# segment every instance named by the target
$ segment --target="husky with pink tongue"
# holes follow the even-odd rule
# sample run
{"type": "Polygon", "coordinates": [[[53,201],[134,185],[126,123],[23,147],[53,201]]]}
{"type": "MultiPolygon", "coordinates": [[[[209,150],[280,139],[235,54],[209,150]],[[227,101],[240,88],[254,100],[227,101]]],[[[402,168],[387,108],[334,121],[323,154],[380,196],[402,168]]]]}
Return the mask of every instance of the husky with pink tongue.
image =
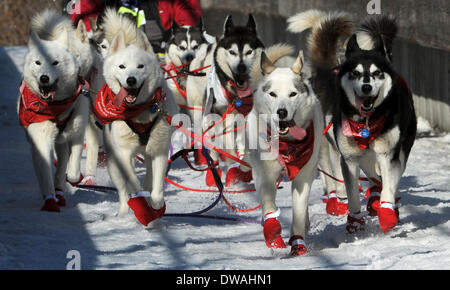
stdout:
{"type": "Polygon", "coordinates": [[[282,226],[278,218],[281,212],[276,204],[277,182],[283,173],[291,180],[292,196],[292,220],[291,231],[288,242],[291,247],[290,253],[295,256],[307,253],[307,249],[305,241],[309,226],[308,203],[309,195],[312,183],[316,175],[323,128],[323,116],[320,104],[311,87],[307,70],[303,65],[303,55],[301,51],[291,67],[277,67],[272,63],[275,61],[262,52],[260,68],[263,76],[258,77],[258,72],[252,73],[251,85],[257,89],[254,95],[254,106],[247,119],[248,154],[250,159],[256,190],[259,194],[262,207],[262,219],[263,231],[266,245],[270,248],[287,248],[282,236],[282,226]]]}
{"type": "Polygon", "coordinates": [[[165,81],[157,58],[144,33],[136,28],[133,22],[109,8],[105,13],[104,24],[106,38],[110,44],[108,53],[104,61],[103,72],[106,82],[97,94],[94,113],[99,123],[104,126],[104,142],[106,151],[108,171],[112,180],[118,191],[120,204],[119,217],[127,214],[130,208],[140,223],[146,226],[151,222],[163,216],[166,208],[163,195],[163,188],[171,135],[173,131],[168,121],[168,116],[173,116],[178,113],[177,105],[165,81]],[[135,170],[134,163],[136,154],[142,154],[145,159],[146,173],[144,183],[142,187],[135,170]]]}

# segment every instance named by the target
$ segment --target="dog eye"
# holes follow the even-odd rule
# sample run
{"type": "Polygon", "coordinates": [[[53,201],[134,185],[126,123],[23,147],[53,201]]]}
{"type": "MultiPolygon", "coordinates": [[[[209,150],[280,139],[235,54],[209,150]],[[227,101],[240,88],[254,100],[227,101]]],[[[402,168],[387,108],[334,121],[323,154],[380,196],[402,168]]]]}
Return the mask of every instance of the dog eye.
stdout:
{"type": "Polygon", "coordinates": [[[125,69],[125,67],[122,63],[121,65],[119,65],[120,70],[121,69],[125,69]]]}
{"type": "Polygon", "coordinates": [[[297,94],[297,92],[291,92],[289,96],[290,97],[295,97],[297,94]]]}
{"type": "Polygon", "coordinates": [[[55,61],[51,64],[54,66],[58,65],[59,63],[59,61],[55,61]]]}
{"type": "Polygon", "coordinates": [[[197,50],[198,49],[198,45],[196,45],[192,47],[193,50],[197,50]]]}
{"type": "Polygon", "coordinates": [[[351,72],[353,73],[351,73],[353,77],[359,77],[361,74],[359,71],[355,70],[353,71],[351,72]]]}
{"type": "Polygon", "coordinates": [[[231,50],[228,51],[231,55],[236,56],[237,54],[235,51],[231,50]]]}
{"type": "Polygon", "coordinates": [[[375,77],[379,77],[381,74],[381,72],[377,70],[378,71],[376,71],[371,74],[375,77]]]}
{"type": "Polygon", "coordinates": [[[41,62],[39,61],[35,61],[36,66],[37,65],[41,65],[41,62]]]}
{"type": "Polygon", "coordinates": [[[140,64],[136,67],[139,69],[145,68],[144,67],[144,65],[142,64],[140,64]]]}
{"type": "Polygon", "coordinates": [[[184,51],[185,49],[186,51],[186,47],[184,46],[179,46],[180,50],[184,51]]]}
{"type": "Polygon", "coordinates": [[[269,95],[275,98],[276,97],[278,96],[273,92],[270,92],[269,95]]]}
{"type": "Polygon", "coordinates": [[[101,48],[106,49],[107,47],[107,46],[103,44],[102,46],[101,44],[101,48]]]}
{"type": "Polygon", "coordinates": [[[253,52],[253,50],[250,50],[246,52],[246,55],[251,55],[253,52]]]}

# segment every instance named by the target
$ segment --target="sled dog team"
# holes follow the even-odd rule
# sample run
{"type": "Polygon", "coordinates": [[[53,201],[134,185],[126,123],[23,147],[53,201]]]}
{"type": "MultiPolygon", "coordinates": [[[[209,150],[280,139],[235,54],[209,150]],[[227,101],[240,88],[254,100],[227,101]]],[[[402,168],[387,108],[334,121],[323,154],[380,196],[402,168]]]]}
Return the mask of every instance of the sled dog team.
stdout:
{"type": "MultiPolygon", "coordinates": [[[[392,43],[397,31],[395,19],[385,16],[370,17],[355,26],[346,13],[310,10],[288,18],[288,31],[296,33],[308,32],[306,60],[301,50],[292,57],[293,49],[287,44],[277,44],[266,48],[259,38],[255,20],[250,14],[246,25],[237,26],[230,15],[225,21],[223,35],[212,44],[205,40],[202,23],[196,26],[174,26],[172,38],[168,45],[163,68],[144,34],[131,20],[108,8],[100,19],[92,23],[93,33],[89,39],[82,20],[75,29],[68,18],[52,10],[45,10],[33,17],[18,105],[18,115],[31,147],[33,163],[44,202],[42,210],[56,212],[67,203],[64,196],[68,182],[73,186],[81,183],[90,184],[94,183],[99,147],[106,151],[108,172],[119,194],[119,217],[131,209],[139,222],[146,226],[165,214],[164,185],[171,135],[180,124],[172,124],[172,117],[181,111],[189,114],[194,124],[201,124],[199,135],[212,127],[208,114],[221,115],[225,121],[222,133],[237,126],[227,118],[241,116],[246,124],[244,134],[224,134],[225,143],[234,145],[224,150],[235,159],[223,161],[218,151],[210,150],[213,160],[227,165],[226,186],[253,180],[261,201],[263,232],[266,245],[271,248],[285,248],[276,200],[277,182],[282,174],[292,182],[292,222],[289,242],[292,256],[308,253],[305,241],[309,226],[308,203],[311,186],[319,168],[335,179],[323,175],[325,211],[332,215],[347,215],[347,231],[354,232],[364,228],[366,211],[362,211],[359,182],[361,170],[369,181],[367,210],[369,215],[377,216],[381,230],[386,233],[396,226],[399,219],[398,188],[416,133],[416,120],[411,93],[403,79],[392,67],[392,43]],[[134,159],[138,153],[145,158],[146,173],[143,186],[135,173],[134,159]],[[80,161],[86,137],[86,177],[80,173],[80,161]],[[248,146],[252,142],[257,142],[258,146],[248,146]]],[[[215,185],[210,169],[205,180],[210,187],[215,185]]],[[[202,164],[202,155],[199,149],[196,154],[196,164],[202,164]]]]}

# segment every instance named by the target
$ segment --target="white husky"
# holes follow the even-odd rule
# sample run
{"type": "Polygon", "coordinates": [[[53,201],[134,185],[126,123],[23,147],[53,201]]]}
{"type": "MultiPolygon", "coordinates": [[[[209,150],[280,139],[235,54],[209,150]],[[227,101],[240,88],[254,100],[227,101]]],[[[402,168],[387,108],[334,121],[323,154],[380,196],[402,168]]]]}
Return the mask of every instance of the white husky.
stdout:
{"type": "Polygon", "coordinates": [[[110,45],[103,69],[106,82],[97,95],[96,106],[96,117],[104,126],[104,139],[108,162],[108,170],[112,180],[118,190],[120,201],[119,215],[127,214],[129,206],[139,221],[146,226],[152,221],[161,217],[165,211],[165,205],[163,195],[163,187],[172,130],[164,113],[172,116],[178,112],[177,106],[163,77],[158,60],[144,33],[136,28],[134,23],[113,10],[108,9],[105,14],[104,24],[106,37],[110,45]],[[139,153],[144,156],[147,171],[143,189],[135,171],[134,164],[135,156],[139,153]]]}
{"type": "Polygon", "coordinates": [[[267,246],[271,248],[286,248],[281,235],[281,226],[276,217],[281,213],[275,204],[277,184],[280,175],[284,170],[292,182],[293,220],[291,228],[291,237],[289,241],[292,255],[301,255],[307,252],[306,246],[304,241],[309,227],[308,199],[312,183],[316,175],[323,128],[323,117],[320,104],[311,87],[308,74],[303,67],[303,56],[301,52],[292,67],[277,67],[273,64],[274,58],[270,59],[262,52],[261,61],[261,70],[263,77],[259,82],[254,71],[252,75],[252,86],[258,86],[254,96],[254,106],[248,117],[247,126],[247,132],[249,143],[249,152],[256,189],[260,196],[263,214],[264,235],[267,246]]]}
{"type": "Polygon", "coordinates": [[[64,191],[66,187],[66,180],[72,183],[80,181],[80,163],[84,133],[88,118],[88,99],[81,94],[82,88],[79,78],[81,68],[79,60],[73,53],[74,49],[73,44],[87,37],[83,29],[74,30],[70,25],[66,25],[68,19],[54,11],[47,10],[33,18],[29,42],[29,52],[26,57],[23,77],[18,104],[18,113],[20,122],[24,127],[31,146],[34,167],[39,183],[41,193],[46,202],[41,210],[52,211],[60,211],[59,206],[65,206],[64,191]],[[52,173],[54,149],[57,159],[56,176],[52,173]]]}

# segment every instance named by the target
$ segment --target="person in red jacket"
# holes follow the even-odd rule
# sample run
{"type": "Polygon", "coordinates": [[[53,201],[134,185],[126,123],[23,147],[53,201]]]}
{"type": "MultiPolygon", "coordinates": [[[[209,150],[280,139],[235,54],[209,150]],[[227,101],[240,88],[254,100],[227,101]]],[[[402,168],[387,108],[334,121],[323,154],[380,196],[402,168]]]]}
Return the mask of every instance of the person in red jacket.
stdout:
{"type": "Polygon", "coordinates": [[[96,19],[104,10],[104,8],[108,6],[115,7],[119,7],[119,0],[63,0],[63,11],[69,14],[75,27],[77,25],[79,20],[83,20],[88,32],[92,31],[91,30],[89,19],[90,18],[96,19]]]}

